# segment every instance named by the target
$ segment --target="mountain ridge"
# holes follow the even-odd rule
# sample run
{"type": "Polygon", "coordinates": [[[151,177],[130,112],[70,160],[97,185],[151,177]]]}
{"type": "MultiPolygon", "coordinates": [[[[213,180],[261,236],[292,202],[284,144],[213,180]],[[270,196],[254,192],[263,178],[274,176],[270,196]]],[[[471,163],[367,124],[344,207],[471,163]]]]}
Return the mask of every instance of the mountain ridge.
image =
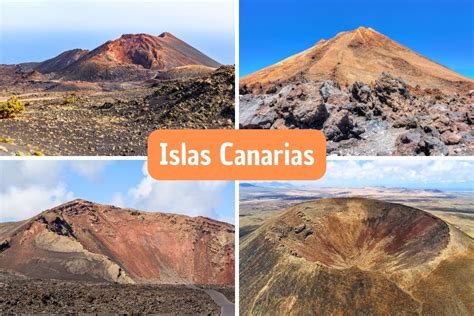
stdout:
{"type": "Polygon", "coordinates": [[[192,217],[174,214],[146,212],[93,203],[85,200],[77,199],[40,213],[29,220],[16,223],[3,223],[0,227],[0,268],[5,271],[18,273],[33,278],[97,281],[104,281],[121,283],[200,284],[233,284],[234,263],[234,227],[230,224],[210,219],[202,216],[192,217]]]}
{"type": "Polygon", "coordinates": [[[453,91],[459,89],[467,90],[474,87],[474,80],[461,75],[393,40],[371,28],[360,27],[351,31],[340,32],[329,40],[320,40],[313,46],[301,52],[288,57],[279,62],[241,78],[242,85],[248,90],[258,92],[271,85],[277,85],[304,79],[311,80],[334,80],[346,85],[352,84],[356,81],[362,81],[366,83],[374,82],[384,71],[405,80],[410,86],[453,91]]]}
{"type": "Polygon", "coordinates": [[[70,80],[98,82],[103,81],[137,81],[151,79],[160,71],[167,71],[178,67],[198,65],[217,69],[221,64],[185,42],[169,32],[164,32],[156,36],[144,33],[132,34],[124,34],[113,40],[109,40],[95,48],[91,50],[87,50],[79,48],[67,50],[51,58],[41,62],[19,64],[20,70],[27,71],[36,70],[52,79],[59,80],[70,80]]]}

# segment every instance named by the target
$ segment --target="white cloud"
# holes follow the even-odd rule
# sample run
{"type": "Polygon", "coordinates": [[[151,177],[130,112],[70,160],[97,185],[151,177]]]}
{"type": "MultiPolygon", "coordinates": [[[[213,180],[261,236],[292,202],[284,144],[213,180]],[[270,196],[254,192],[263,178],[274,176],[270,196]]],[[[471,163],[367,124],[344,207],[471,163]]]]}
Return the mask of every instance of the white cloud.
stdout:
{"type": "Polygon", "coordinates": [[[9,221],[23,220],[31,217],[46,209],[50,208],[67,201],[73,199],[74,195],[67,187],[62,178],[64,173],[66,164],[60,161],[35,161],[30,160],[26,161],[0,161],[0,221],[10,220],[9,221]]]}
{"type": "Polygon", "coordinates": [[[112,197],[110,203],[112,205],[119,207],[123,207],[125,206],[124,197],[121,193],[115,193],[112,197]]]}
{"type": "Polygon", "coordinates": [[[71,161],[70,164],[71,169],[76,172],[80,175],[85,177],[92,181],[99,181],[102,177],[102,175],[105,169],[112,161],[100,160],[95,160],[93,161],[85,160],[83,161],[71,161]]]}
{"type": "Polygon", "coordinates": [[[59,184],[54,187],[34,185],[22,188],[12,186],[0,193],[0,208],[1,212],[0,217],[0,222],[5,220],[14,221],[26,219],[34,216],[42,211],[56,206],[67,201],[71,200],[74,196],[72,192],[69,192],[63,184],[59,184]]]}
{"type": "Polygon", "coordinates": [[[52,185],[58,182],[64,167],[63,163],[56,161],[32,161],[1,161],[0,166],[0,173],[1,177],[0,186],[0,191],[8,186],[15,186],[22,187],[28,185],[33,185],[37,184],[46,185],[52,185]]]}
{"type": "Polygon", "coordinates": [[[140,209],[148,211],[159,211],[170,212],[195,216],[200,215],[215,218],[219,218],[216,208],[220,203],[222,194],[226,185],[226,181],[159,181],[155,180],[148,175],[145,162],[143,170],[144,177],[138,185],[130,189],[128,193],[134,207],[140,209]]]}

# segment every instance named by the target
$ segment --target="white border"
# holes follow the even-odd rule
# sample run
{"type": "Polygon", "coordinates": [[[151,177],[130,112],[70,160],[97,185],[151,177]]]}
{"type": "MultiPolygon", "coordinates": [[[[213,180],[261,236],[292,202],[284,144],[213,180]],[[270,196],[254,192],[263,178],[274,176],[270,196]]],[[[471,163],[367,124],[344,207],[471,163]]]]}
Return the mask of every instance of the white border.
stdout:
{"type": "MultiPolygon", "coordinates": [[[[118,161],[125,160],[146,161],[148,156],[44,156],[40,157],[34,156],[0,156],[0,161],[28,161],[32,160],[37,161],[66,161],[70,160],[75,161],[84,161],[103,160],[118,161]]],[[[234,54],[235,76],[235,123],[234,128],[239,130],[239,111],[240,107],[239,92],[240,68],[240,43],[239,20],[240,16],[239,11],[239,0],[234,0],[234,54]]],[[[240,308],[239,292],[240,290],[239,277],[240,271],[239,266],[240,258],[239,254],[240,248],[240,240],[239,235],[240,223],[239,219],[240,185],[240,181],[234,181],[234,204],[235,212],[234,216],[235,238],[235,312],[238,316],[240,308]]],[[[388,161],[393,160],[423,160],[428,161],[445,160],[474,161],[474,156],[327,156],[327,161],[356,160],[384,160],[388,161]]]]}
{"type": "MultiPolygon", "coordinates": [[[[239,280],[240,272],[240,239],[239,235],[240,229],[240,181],[234,181],[234,186],[235,198],[234,202],[235,208],[234,224],[235,230],[235,243],[234,247],[235,255],[234,253],[235,263],[235,275],[234,286],[235,292],[234,296],[235,298],[234,302],[235,306],[235,315],[240,315],[240,284],[239,280]]],[[[240,0],[234,0],[234,12],[235,16],[234,21],[234,36],[235,42],[234,46],[235,50],[235,98],[234,102],[235,114],[234,121],[235,119],[235,129],[239,130],[240,104],[239,92],[240,70],[240,27],[239,29],[240,21],[240,0]]]]}

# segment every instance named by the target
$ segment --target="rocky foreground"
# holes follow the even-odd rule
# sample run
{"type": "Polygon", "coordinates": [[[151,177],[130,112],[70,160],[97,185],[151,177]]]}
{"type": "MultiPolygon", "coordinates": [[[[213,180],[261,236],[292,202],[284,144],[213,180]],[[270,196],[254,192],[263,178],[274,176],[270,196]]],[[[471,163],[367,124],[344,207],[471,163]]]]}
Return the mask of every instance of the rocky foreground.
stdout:
{"type": "Polygon", "coordinates": [[[130,315],[139,313],[144,314],[161,314],[184,315],[188,314],[199,315],[220,315],[220,308],[204,291],[188,288],[182,285],[123,285],[103,283],[79,282],[68,282],[56,280],[28,280],[0,278],[0,313],[30,314],[55,313],[67,314],[92,313],[130,315]]]}
{"type": "Polygon", "coordinates": [[[425,156],[474,155],[474,91],[463,94],[447,94],[435,89],[423,89],[409,86],[401,79],[384,72],[374,83],[368,84],[358,81],[348,86],[344,86],[333,80],[318,81],[303,79],[289,83],[270,86],[262,93],[248,90],[243,86],[240,92],[240,127],[252,129],[318,129],[325,133],[328,141],[328,154],[345,155],[421,155],[425,156]]]}
{"type": "MultiPolygon", "coordinates": [[[[91,90],[64,92],[63,86],[60,93],[50,89],[46,89],[18,96],[25,105],[26,111],[14,118],[0,119],[0,155],[32,154],[36,152],[46,155],[118,155],[141,156],[146,155],[147,136],[156,129],[182,128],[201,129],[211,128],[223,129],[234,128],[234,95],[235,83],[233,66],[223,66],[215,70],[197,77],[166,80],[153,79],[148,82],[122,84],[116,87],[113,83],[104,84],[101,91],[91,90]],[[2,143],[2,139],[8,140],[8,144],[2,143]]],[[[31,84],[23,89],[27,91],[33,88],[31,84]]],[[[76,83],[72,88],[78,88],[76,83]]]]}

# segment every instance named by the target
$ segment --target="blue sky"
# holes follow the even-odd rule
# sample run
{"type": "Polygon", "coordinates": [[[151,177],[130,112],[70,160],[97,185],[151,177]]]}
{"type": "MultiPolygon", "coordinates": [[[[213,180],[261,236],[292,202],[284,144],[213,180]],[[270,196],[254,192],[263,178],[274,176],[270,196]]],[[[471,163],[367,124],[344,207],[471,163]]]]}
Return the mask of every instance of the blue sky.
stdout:
{"type": "Polygon", "coordinates": [[[467,76],[474,78],[474,1],[470,0],[300,0],[296,1],[286,0],[240,0],[240,71],[241,77],[272,64],[312,46],[321,38],[328,39],[340,32],[354,29],[360,26],[371,27],[378,31],[423,55],[467,76]]]}
{"type": "Polygon", "coordinates": [[[194,216],[201,215],[228,222],[234,223],[234,182],[216,181],[157,181],[148,176],[145,161],[124,160],[120,161],[91,160],[71,161],[57,161],[36,160],[20,161],[0,161],[0,221],[19,220],[29,218],[44,210],[76,198],[80,198],[103,204],[112,204],[118,206],[135,208],[146,211],[159,211],[183,214],[194,216]]]}
{"type": "Polygon", "coordinates": [[[449,160],[443,159],[432,160],[412,158],[408,159],[393,158],[395,159],[377,160],[329,160],[327,166],[327,171],[324,177],[317,181],[292,181],[291,184],[296,186],[313,187],[328,187],[351,188],[374,186],[382,186],[396,188],[425,189],[437,189],[447,191],[474,191],[474,180],[472,176],[474,173],[474,160],[449,160]]]}
{"type": "Polygon", "coordinates": [[[0,0],[0,63],[17,63],[31,61],[40,61],[51,58],[64,51],[75,48],[92,49],[108,41],[129,33],[146,33],[158,35],[165,31],[171,32],[178,37],[221,63],[234,64],[234,5],[233,0],[72,0],[0,0]]]}

